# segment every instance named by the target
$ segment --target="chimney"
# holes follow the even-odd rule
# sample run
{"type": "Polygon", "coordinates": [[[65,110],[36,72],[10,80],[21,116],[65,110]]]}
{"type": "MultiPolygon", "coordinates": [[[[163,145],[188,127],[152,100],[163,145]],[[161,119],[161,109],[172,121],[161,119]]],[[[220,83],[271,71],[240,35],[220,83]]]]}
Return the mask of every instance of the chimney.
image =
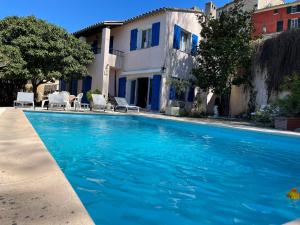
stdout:
{"type": "Polygon", "coordinates": [[[205,5],[205,15],[215,19],[217,14],[217,8],[215,4],[211,1],[209,3],[208,1],[205,5]]]}

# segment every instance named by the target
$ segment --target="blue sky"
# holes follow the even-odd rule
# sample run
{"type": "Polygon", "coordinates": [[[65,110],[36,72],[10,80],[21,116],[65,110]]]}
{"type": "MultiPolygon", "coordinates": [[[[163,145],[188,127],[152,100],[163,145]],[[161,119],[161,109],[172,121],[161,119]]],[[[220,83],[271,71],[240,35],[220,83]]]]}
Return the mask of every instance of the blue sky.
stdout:
{"type": "MultiPolygon", "coordinates": [[[[147,11],[164,6],[189,8],[193,6],[197,6],[203,9],[206,1],[202,0],[105,0],[107,1],[101,0],[0,0],[0,18],[13,15],[22,16],[32,15],[46,20],[50,22],[61,26],[71,32],[75,31],[100,21],[107,20],[121,20],[135,16],[147,11]]],[[[227,0],[215,0],[216,6],[221,6],[229,1],[227,0]]]]}

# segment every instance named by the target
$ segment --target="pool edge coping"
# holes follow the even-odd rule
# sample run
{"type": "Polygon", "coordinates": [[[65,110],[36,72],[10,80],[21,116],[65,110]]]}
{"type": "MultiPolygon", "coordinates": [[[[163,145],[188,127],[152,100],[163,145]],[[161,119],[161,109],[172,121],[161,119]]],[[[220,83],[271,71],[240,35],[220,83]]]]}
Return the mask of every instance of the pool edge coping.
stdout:
{"type": "MultiPolygon", "coordinates": [[[[7,113],[13,112],[14,111],[16,115],[18,110],[23,114],[24,120],[28,127],[25,128],[26,131],[21,131],[26,135],[31,134],[35,142],[35,146],[39,145],[35,151],[36,154],[41,154],[48,162],[50,166],[47,174],[41,174],[37,177],[29,174],[27,179],[17,181],[13,182],[6,182],[0,183],[0,186],[4,189],[2,189],[0,194],[5,195],[11,191],[9,185],[18,186],[22,186],[18,189],[24,189],[31,184],[28,183],[33,183],[35,178],[36,179],[41,182],[45,182],[45,180],[51,179],[57,181],[57,185],[59,185],[64,189],[65,199],[59,199],[61,202],[61,209],[65,212],[64,215],[67,216],[66,212],[70,209],[75,209],[77,214],[78,215],[72,215],[68,217],[72,224],[81,225],[96,225],[79,197],[67,178],[48,149],[25,114],[23,110],[15,109],[12,107],[10,108],[6,108],[0,112],[0,120],[4,118],[1,118],[7,113]],[[55,174],[54,178],[50,177],[55,174]],[[76,220],[73,219],[77,216],[76,220]]],[[[46,202],[51,205],[52,202],[55,207],[55,194],[46,197],[49,202],[46,202]]],[[[39,221],[40,225],[48,224],[53,222],[55,224],[56,222],[48,218],[46,221],[39,221]]],[[[38,221],[33,221],[25,224],[30,224],[34,225],[38,221]]],[[[14,143],[18,142],[18,139],[14,140],[9,139],[8,141],[10,141],[14,143]]],[[[1,211],[5,212],[10,211],[2,207],[1,211]]],[[[20,154],[21,154],[21,149],[14,149],[20,154]]],[[[58,215],[50,215],[53,220],[58,215]]],[[[24,143],[20,144],[16,146],[20,148],[24,143]]],[[[6,155],[2,153],[0,157],[5,157],[6,155]]],[[[33,169],[39,171],[41,168],[36,167],[38,168],[33,169]]],[[[41,212],[37,208],[37,215],[41,212]]],[[[49,183],[48,189],[51,187],[51,184],[49,183]]],[[[3,132],[0,126],[0,133],[3,132]]],[[[8,152],[8,156],[9,155],[14,153],[8,152]]],[[[41,195],[41,193],[36,193],[36,195],[41,195]]],[[[5,138],[1,141],[7,141],[5,138]]],[[[10,132],[9,129],[5,132],[10,132]]],[[[46,181],[46,187],[48,183],[46,181]]],[[[46,190],[50,192],[51,190],[46,190]]],[[[56,212],[59,214],[60,212],[56,212]]]]}
{"type": "Polygon", "coordinates": [[[157,119],[161,119],[174,121],[185,122],[196,124],[205,125],[211,125],[219,127],[232,128],[236,129],[252,131],[256,132],[280,135],[298,137],[300,138],[300,133],[291,131],[279,130],[268,128],[259,127],[248,125],[250,126],[238,124],[227,124],[221,121],[202,121],[198,118],[177,117],[158,114],[152,113],[145,113],[141,112],[139,113],[135,113],[129,112],[125,113],[109,111],[101,112],[103,111],[95,112],[89,112],[91,111],[86,112],[64,111],[53,111],[37,110],[33,110],[23,109],[24,112],[48,113],[70,114],[81,115],[102,115],[135,116],[141,116],[149,118],[157,119]]]}

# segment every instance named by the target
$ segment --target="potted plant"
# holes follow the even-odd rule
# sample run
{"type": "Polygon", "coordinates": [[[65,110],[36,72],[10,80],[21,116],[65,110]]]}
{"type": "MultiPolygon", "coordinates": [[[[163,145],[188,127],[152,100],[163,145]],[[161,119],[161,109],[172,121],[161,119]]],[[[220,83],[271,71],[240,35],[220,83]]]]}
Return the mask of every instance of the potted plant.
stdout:
{"type": "Polygon", "coordinates": [[[277,129],[289,130],[293,131],[299,128],[300,128],[300,78],[298,74],[294,74],[294,75],[287,77],[282,88],[283,91],[287,91],[288,93],[284,98],[280,99],[277,100],[275,104],[279,107],[279,116],[275,117],[274,124],[277,129]]]}
{"type": "Polygon", "coordinates": [[[179,79],[175,78],[172,78],[166,82],[172,87],[174,93],[172,94],[175,96],[171,96],[171,98],[168,106],[166,109],[166,115],[177,116],[183,116],[187,114],[186,110],[185,109],[185,94],[187,90],[190,85],[190,82],[187,80],[179,79]]]}

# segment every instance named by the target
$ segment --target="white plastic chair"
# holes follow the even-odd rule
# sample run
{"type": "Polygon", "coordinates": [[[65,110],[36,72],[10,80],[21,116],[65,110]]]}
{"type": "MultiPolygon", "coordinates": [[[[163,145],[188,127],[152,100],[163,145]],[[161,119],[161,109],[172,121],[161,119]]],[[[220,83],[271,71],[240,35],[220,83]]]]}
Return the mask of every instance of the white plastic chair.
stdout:
{"type": "Polygon", "coordinates": [[[125,108],[126,110],[126,112],[131,109],[132,110],[137,110],[139,113],[140,107],[131,105],[130,106],[125,98],[117,97],[115,97],[115,100],[117,104],[115,107],[115,110],[119,108],[125,108]]]}
{"type": "Polygon", "coordinates": [[[92,94],[93,107],[93,111],[95,107],[96,108],[103,109],[105,112],[106,106],[106,101],[103,95],[97,94],[92,94]]]}
{"type": "Polygon", "coordinates": [[[77,109],[81,110],[81,103],[83,95],[83,93],[79,93],[81,94],[78,94],[74,101],[74,106],[75,112],[77,109]]]}
{"type": "Polygon", "coordinates": [[[20,92],[18,92],[17,95],[17,100],[14,101],[14,107],[17,107],[17,104],[21,104],[21,107],[24,107],[24,104],[32,104],[32,107],[35,108],[34,101],[34,93],[20,92]]]}

